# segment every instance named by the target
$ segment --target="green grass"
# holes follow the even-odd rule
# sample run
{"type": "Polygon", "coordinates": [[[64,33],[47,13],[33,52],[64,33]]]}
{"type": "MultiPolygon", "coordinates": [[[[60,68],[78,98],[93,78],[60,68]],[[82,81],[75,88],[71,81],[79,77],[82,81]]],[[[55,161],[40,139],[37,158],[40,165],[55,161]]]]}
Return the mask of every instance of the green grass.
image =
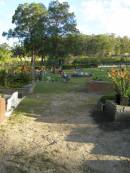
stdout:
{"type": "Polygon", "coordinates": [[[87,82],[87,78],[72,78],[70,81],[66,82],[66,83],[62,81],[52,82],[48,82],[42,81],[44,82],[39,82],[36,87],[34,92],[37,93],[42,93],[49,94],[58,93],[56,94],[61,93],[65,93],[73,90],[75,91],[76,89],[76,91],[81,89],[84,88],[87,82]]]}
{"type": "MultiPolygon", "coordinates": [[[[109,69],[107,68],[85,68],[80,70],[84,72],[91,73],[93,75],[92,78],[94,80],[106,80],[104,81],[109,80],[108,77],[107,73],[109,69]]],[[[74,73],[75,70],[73,69],[71,70],[66,70],[64,71],[68,74],[70,74],[74,73]]]]}
{"type": "MultiPolygon", "coordinates": [[[[71,78],[71,80],[69,82],[65,83],[61,80],[58,80],[54,82],[49,82],[45,81],[38,83],[35,89],[35,93],[44,93],[48,94],[57,93],[63,93],[68,92],[72,90],[77,90],[86,86],[87,80],[87,78],[86,77],[82,78],[82,77],[80,78],[71,78]]],[[[84,68],[86,69],[82,69],[81,71],[91,73],[92,75],[92,79],[95,80],[109,80],[107,74],[107,70],[109,69],[103,68],[105,69],[101,68],[103,69],[95,68],[84,68]]],[[[73,74],[75,70],[73,69],[69,70],[65,70],[64,72],[68,74],[73,74]]]]}
{"type": "Polygon", "coordinates": [[[92,79],[97,80],[106,80],[104,81],[109,80],[108,78],[108,73],[107,75],[108,69],[106,68],[87,68],[85,69],[84,70],[84,71],[92,74],[93,75],[92,79]]]}
{"type": "Polygon", "coordinates": [[[41,93],[40,95],[34,94],[36,95],[31,95],[27,97],[24,99],[16,110],[15,113],[17,114],[17,118],[20,114],[20,117],[23,112],[24,114],[22,115],[29,116],[31,115],[29,114],[38,114],[43,112],[45,106],[46,107],[48,104],[49,106],[49,100],[44,98],[41,93]]]}

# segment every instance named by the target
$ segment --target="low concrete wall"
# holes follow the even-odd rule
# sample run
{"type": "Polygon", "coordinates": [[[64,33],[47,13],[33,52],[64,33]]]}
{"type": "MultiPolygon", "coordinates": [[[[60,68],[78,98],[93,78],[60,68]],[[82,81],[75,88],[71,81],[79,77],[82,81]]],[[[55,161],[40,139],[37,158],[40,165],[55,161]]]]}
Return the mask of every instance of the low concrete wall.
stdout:
{"type": "Polygon", "coordinates": [[[116,120],[121,119],[130,119],[130,106],[128,106],[116,105],[116,111],[115,118],[116,120]]]}
{"type": "Polygon", "coordinates": [[[27,84],[29,85],[25,85],[24,87],[12,89],[6,88],[0,88],[0,92],[1,94],[5,94],[10,95],[16,91],[18,91],[19,95],[22,95],[20,97],[30,94],[32,94],[34,90],[35,86],[35,84],[27,84]]]}
{"type": "Polygon", "coordinates": [[[130,120],[130,106],[117,105],[115,102],[108,100],[107,102],[106,100],[105,106],[103,112],[104,112],[104,116],[108,116],[108,117],[112,119],[110,120],[117,120],[115,121],[119,120],[123,120],[128,119],[130,120]]]}

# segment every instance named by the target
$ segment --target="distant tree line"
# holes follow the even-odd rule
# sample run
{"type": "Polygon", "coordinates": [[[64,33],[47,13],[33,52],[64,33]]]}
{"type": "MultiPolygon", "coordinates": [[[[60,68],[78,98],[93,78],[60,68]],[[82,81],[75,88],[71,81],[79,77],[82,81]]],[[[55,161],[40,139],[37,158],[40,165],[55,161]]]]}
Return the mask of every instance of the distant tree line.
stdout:
{"type": "Polygon", "coordinates": [[[92,58],[96,58],[97,62],[100,59],[106,59],[112,57],[113,55],[130,54],[130,40],[127,36],[123,37],[116,36],[113,34],[89,35],[81,34],[77,28],[77,25],[75,15],[73,12],[70,12],[70,5],[66,2],[61,3],[57,0],[53,0],[55,1],[51,1],[47,9],[44,4],[40,3],[33,3],[29,4],[29,3],[20,4],[17,8],[12,18],[12,22],[15,26],[14,29],[10,29],[8,32],[4,32],[2,36],[6,36],[9,38],[15,37],[19,39],[19,44],[14,47],[12,51],[14,56],[32,56],[31,64],[32,62],[32,74],[34,77],[34,73],[36,57],[41,57],[41,64],[43,65],[46,63],[51,66],[55,67],[56,66],[61,66],[67,63],[73,63],[80,60],[84,63],[83,59],[88,60],[88,57],[92,59],[92,58]]]}

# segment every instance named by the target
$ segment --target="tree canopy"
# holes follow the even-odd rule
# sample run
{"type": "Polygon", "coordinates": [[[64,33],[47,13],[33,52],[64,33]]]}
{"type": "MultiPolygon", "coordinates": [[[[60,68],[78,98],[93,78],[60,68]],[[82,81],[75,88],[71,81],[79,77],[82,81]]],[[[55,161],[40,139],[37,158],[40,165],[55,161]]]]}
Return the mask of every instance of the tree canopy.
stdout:
{"type": "MultiPolygon", "coordinates": [[[[19,4],[12,18],[12,22],[15,26],[14,29],[10,29],[6,34],[4,31],[3,35],[9,38],[14,37],[18,37],[21,46],[16,46],[13,50],[13,54],[16,56],[27,55],[32,57],[32,70],[34,73],[36,55],[37,56],[41,57],[41,62],[43,62],[46,57],[52,66],[61,66],[65,61],[69,57],[78,57],[82,56],[91,57],[96,57],[97,59],[109,57],[113,55],[118,55],[127,53],[130,54],[130,41],[129,37],[125,36],[124,37],[116,36],[113,34],[108,34],[90,35],[82,34],[78,31],[77,26],[75,14],[72,12],[70,12],[70,5],[66,2],[62,2],[62,3],[57,0],[54,0],[50,2],[48,9],[46,8],[44,4],[40,3],[29,3],[19,4]]],[[[1,57],[4,55],[2,47],[1,53],[1,57]]]]}
{"type": "Polygon", "coordinates": [[[77,29],[76,27],[77,25],[74,13],[72,12],[70,12],[70,7],[68,3],[69,2],[65,2],[61,3],[57,0],[55,1],[51,1],[48,8],[48,20],[47,25],[48,23],[48,29],[47,31],[49,36],[64,36],[68,34],[71,34],[79,31],[77,29]]]}
{"type": "Polygon", "coordinates": [[[0,61],[5,61],[11,58],[12,54],[10,47],[5,43],[4,44],[0,44],[0,61]]]}

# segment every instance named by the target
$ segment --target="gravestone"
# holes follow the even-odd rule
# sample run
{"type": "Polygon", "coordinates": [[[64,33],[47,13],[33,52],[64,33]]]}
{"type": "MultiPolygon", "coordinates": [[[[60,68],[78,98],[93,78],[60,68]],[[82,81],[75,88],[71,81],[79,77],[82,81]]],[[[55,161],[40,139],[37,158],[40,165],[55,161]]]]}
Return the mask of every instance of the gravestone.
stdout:
{"type": "Polygon", "coordinates": [[[7,112],[10,111],[17,106],[18,94],[18,92],[15,92],[11,95],[12,96],[7,99],[7,108],[6,106],[7,112]]]}

